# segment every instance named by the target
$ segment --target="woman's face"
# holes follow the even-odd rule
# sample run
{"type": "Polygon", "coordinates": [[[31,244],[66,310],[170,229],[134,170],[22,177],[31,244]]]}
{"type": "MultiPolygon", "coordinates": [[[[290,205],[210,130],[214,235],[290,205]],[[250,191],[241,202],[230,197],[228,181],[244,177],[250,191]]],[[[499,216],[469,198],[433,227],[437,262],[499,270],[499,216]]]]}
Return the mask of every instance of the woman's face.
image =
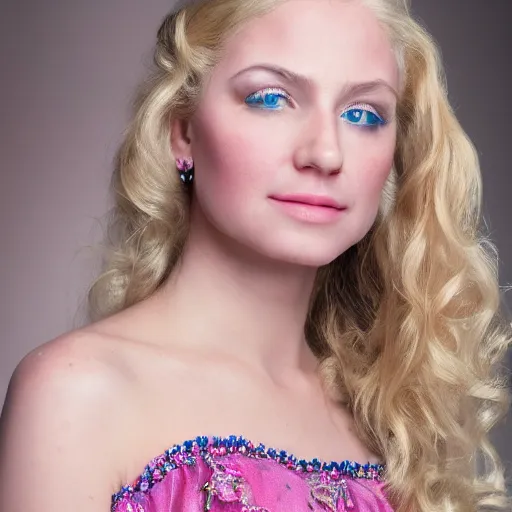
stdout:
{"type": "Polygon", "coordinates": [[[199,107],[189,126],[190,150],[195,163],[195,174],[192,222],[204,222],[231,243],[243,245],[267,257],[301,265],[316,266],[327,264],[364,237],[375,221],[384,184],[392,166],[396,139],[395,108],[399,77],[396,61],[388,37],[372,12],[358,1],[290,0],[266,15],[250,21],[228,40],[221,60],[206,83],[199,107]]]}

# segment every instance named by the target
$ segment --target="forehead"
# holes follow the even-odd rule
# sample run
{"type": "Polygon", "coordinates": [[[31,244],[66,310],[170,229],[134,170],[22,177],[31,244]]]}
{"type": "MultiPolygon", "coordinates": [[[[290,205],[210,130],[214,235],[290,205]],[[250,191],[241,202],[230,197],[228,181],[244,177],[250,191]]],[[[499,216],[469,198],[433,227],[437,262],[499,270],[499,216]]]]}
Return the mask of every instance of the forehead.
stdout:
{"type": "Polygon", "coordinates": [[[352,80],[373,80],[379,78],[389,81],[393,85],[398,84],[398,73],[395,56],[389,39],[386,32],[372,11],[358,0],[289,0],[262,16],[251,19],[241,26],[239,30],[226,41],[223,56],[217,67],[219,72],[234,73],[243,68],[259,63],[272,63],[321,81],[352,80]]]}

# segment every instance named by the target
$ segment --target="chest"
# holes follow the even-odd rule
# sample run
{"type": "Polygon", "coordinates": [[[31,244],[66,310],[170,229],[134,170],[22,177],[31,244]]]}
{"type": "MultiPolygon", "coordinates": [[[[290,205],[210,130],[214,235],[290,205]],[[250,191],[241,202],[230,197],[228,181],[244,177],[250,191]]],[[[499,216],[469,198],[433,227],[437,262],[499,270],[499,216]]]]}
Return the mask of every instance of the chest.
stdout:
{"type": "Polygon", "coordinates": [[[343,411],[333,410],[326,406],[324,398],[311,393],[299,394],[290,394],[230,378],[207,379],[203,376],[195,379],[182,379],[171,386],[157,388],[149,386],[135,396],[130,408],[126,413],[123,459],[119,461],[119,473],[116,483],[131,481],[152,458],[174,445],[197,436],[217,436],[226,437],[233,434],[250,439],[256,444],[262,443],[279,451],[284,450],[305,459],[369,461],[372,457],[352,430],[350,416],[343,411]]]}

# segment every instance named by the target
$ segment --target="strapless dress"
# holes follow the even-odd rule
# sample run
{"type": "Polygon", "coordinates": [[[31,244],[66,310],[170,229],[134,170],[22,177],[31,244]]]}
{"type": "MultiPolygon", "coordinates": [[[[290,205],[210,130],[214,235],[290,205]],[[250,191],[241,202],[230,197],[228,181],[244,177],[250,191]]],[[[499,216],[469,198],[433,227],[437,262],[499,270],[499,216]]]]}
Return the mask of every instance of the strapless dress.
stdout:
{"type": "Polygon", "coordinates": [[[285,451],[268,448],[261,444],[256,445],[240,436],[210,437],[203,436],[173,446],[149,462],[142,473],[133,483],[124,486],[112,496],[111,512],[315,512],[394,512],[386,497],[383,477],[385,469],[384,465],[374,464],[361,464],[353,461],[329,462],[300,460],[285,451]]]}

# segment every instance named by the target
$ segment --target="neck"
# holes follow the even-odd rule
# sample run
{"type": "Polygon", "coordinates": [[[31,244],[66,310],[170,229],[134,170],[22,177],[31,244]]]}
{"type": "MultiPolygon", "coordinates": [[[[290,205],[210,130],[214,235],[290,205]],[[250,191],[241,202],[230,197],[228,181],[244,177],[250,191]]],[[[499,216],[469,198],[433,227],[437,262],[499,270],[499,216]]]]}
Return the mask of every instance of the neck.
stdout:
{"type": "Polygon", "coordinates": [[[224,236],[196,224],[190,233],[181,261],[159,294],[165,305],[165,315],[172,324],[173,333],[187,341],[187,346],[196,346],[204,350],[210,349],[237,357],[275,377],[286,370],[310,372],[316,368],[316,361],[305,340],[304,328],[317,268],[282,263],[263,257],[244,247],[233,247],[232,240],[227,241],[224,236]]]}

